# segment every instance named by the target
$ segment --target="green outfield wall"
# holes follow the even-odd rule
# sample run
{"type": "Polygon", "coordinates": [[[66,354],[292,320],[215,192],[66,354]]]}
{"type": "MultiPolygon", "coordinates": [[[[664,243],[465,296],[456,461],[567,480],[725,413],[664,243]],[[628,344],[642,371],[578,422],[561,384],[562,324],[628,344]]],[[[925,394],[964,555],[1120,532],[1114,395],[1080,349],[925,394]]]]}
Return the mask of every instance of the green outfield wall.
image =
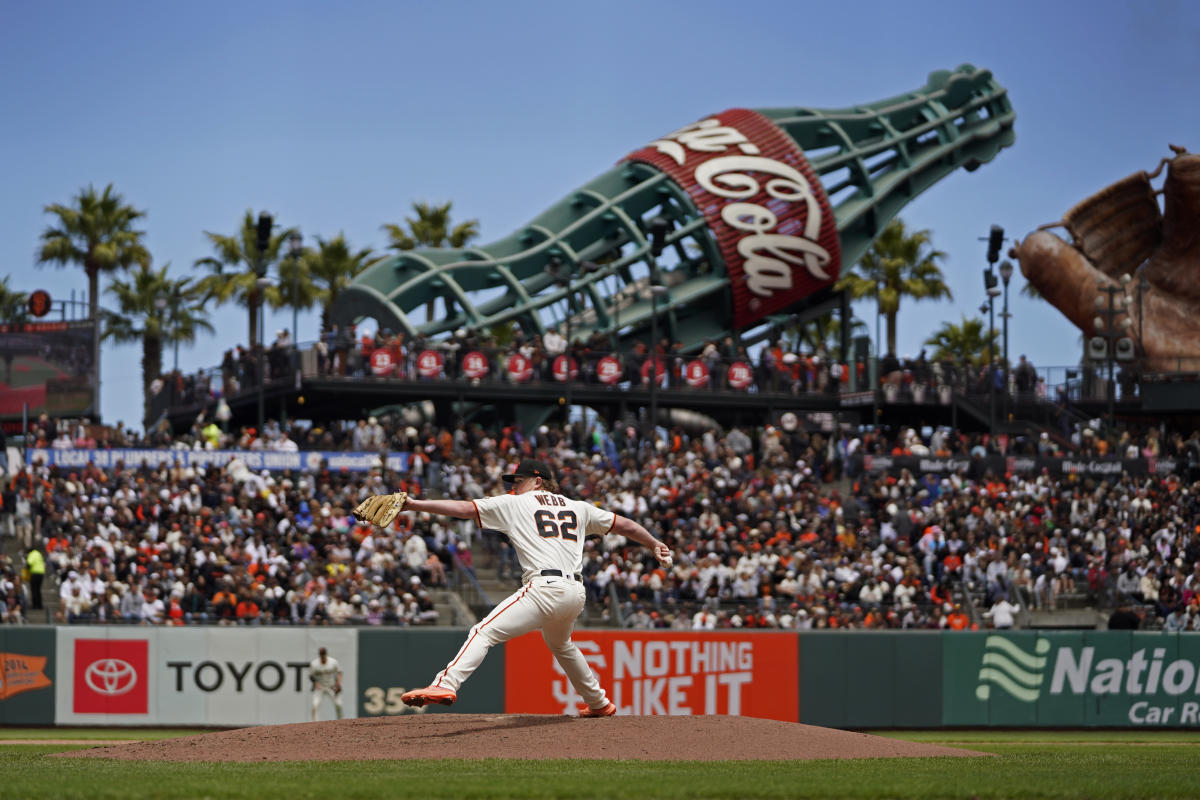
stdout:
{"type": "MultiPolygon", "coordinates": [[[[1200,725],[1200,635],[1139,632],[928,632],[640,631],[581,629],[574,640],[622,713],[747,715],[837,728],[1040,727],[1192,727],[1200,725]]],[[[117,725],[162,724],[232,726],[306,721],[311,694],[306,670],[318,647],[326,646],[345,671],[343,699],[347,716],[377,716],[416,713],[577,713],[581,702],[536,632],[493,649],[461,692],[455,706],[412,710],[399,701],[405,690],[428,685],[470,634],[465,629],[239,627],[33,626],[0,628],[0,725],[74,724],[117,725]]]]}

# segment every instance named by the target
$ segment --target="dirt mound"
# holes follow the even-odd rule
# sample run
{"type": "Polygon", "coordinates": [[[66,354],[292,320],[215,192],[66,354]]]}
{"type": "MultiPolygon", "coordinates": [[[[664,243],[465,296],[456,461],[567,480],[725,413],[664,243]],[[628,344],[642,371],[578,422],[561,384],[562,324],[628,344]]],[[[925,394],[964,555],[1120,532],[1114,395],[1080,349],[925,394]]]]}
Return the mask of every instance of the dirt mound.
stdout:
{"type": "Polygon", "coordinates": [[[786,760],[952,756],[979,756],[983,753],[811,726],[745,717],[715,716],[623,716],[595,719],[550,715],[514,715],[424,714],[246,728],[165,740],[107,746],[59,754],[63,757],[113,758],[122,760],[240,762],[479,758],[532,759],[571,758],[626,760],[786,760]],[[562,751],[564,740],[572,743],[569,754],[562,751]]]}

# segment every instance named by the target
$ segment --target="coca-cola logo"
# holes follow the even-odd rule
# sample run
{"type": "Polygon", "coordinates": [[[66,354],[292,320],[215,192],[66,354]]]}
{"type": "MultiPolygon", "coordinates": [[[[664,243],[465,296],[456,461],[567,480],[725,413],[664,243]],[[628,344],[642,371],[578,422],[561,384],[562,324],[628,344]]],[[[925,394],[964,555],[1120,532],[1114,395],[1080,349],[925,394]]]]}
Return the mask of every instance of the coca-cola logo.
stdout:
{"type": "Polygon", "coordinates": [[[743,109],[732,109],[685,127],[632,154],[628,159],[646,162],[666,172],[687,191],[706,218],[719,245],[731,280],[736,325],[746,326],[837,280],[840,269],[840,250],[835,219],[823,188],[800,148],[784,131],[759,113],[743,109]]]}

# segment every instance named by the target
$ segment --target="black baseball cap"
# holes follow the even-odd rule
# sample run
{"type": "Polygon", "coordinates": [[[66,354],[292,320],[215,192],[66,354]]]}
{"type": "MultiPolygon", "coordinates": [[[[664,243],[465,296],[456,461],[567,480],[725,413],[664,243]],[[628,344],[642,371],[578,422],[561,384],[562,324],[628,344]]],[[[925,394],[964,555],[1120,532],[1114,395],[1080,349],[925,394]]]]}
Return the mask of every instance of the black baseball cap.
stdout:
{"type": "Polygon", "coordinates": [[[540,477],[544,479],[554,479],[554,474],[547,464],[539,460],[533,459],[522,459],[518,467],[514,473],[510,474],[506,474],[501,477],[506,484],[514,483],[518,478],[536,477],[540,477]]]}

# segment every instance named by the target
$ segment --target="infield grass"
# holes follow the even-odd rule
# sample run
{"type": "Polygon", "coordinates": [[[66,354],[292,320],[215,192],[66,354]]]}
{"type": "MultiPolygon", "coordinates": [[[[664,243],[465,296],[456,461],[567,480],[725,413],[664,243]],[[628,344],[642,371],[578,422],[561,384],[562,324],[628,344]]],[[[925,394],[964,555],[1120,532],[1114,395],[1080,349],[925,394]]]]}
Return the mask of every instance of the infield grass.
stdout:
{"type": "MultiPolygon", "coordinates": [[[[526,761],[489,760],[425,762],[386,761],[321,763],[189,764],[46,758],[46,754],[74,748],[60,746],[0,744],[0,798],[28,798],[254,798],[461,798],[869,798],[1200,798],[1200,771],[1194,767],[1200,735],[1186,732],[1045,732],[951,731],[884,734],[996,753],[990,758],[879,759],[793,762],[617,762],[584,760],[526,761]]],[[[120,731],[122,738],[140,737],[145,731],[120,731]]],[[[58,737],[69,738],[70,732],[58,729],[58,737]]]]}

